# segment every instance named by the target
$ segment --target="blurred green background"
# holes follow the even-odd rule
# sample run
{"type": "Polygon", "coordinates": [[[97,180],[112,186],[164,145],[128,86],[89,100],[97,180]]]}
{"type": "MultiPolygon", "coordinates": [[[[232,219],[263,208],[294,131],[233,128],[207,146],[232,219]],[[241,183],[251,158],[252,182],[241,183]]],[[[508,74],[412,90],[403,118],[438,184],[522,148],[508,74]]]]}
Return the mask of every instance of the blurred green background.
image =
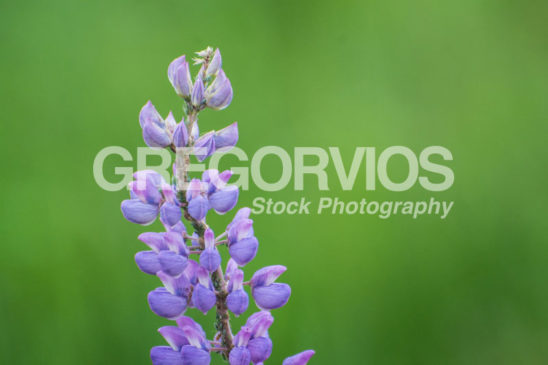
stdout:
{"type": "MultiPolygon", "coordinates": [[[[0,64],[2,185],[0,273],[0,364],[149,364],[149,348],[164,343],[156,329],[168,322],[149,312],[145,294],[159,282],[137,270],[132,255],[145,247],[135,237],[147,229],[125,222],[118,207],[128,192],[105,192],[96,185],[91,169],[96,153],[105,146],[120,145],[132,152],[143,143],[137,118],[140,107],[150,98],[164,116],[170,108],[180,117],[180,103],[166,77],[167,64],[175,57],[211,46],[220,47],[235,93],[233,104],[222,112],[202,112],[201,130],[218,129],[237,119],[240,127],[240,146],[250,154],[265,145],[339,147],[348,167],[355,147],[405,145],[419,153],[425,146],[440,145],[452,150],[455,185],[444,193],[429,193],[418,186],[406,192],[364,191],[365,170],[361,168],[355,190],[342,192],[333,165],[329,166],[330,192],[319,192],[314,176],[306,179],[306,191],[263,192],[255,187],[241,195],[239,206],[249,205],[256,196],[285,200],[335,195],[345,200],[416,200],[434,198],[456,202],[448,218],[396,216],[386,220],[373,216],[300,215],[255,216],[255,230],[261,244],[258,256],[246,269],[247,275],[267,264],[285,264],[290,270],[280,279],[294,288],[289,305],[274,312],[276,320],[270,332],[276,346],[269,364],[280,364],[284,357],[311,347],[318,352],[310,364],[548,364],[548,253],[546,228],[548,51],[545,1],[472,0],[457,1],[163,1],[0,1],[0,64]]],[[[265,164],[265,178],[274,180],[279,172],[275,159],[265,164]]],[[[114,166],[135,166],[112,157],[105,166],[106,175],[112,177],[114,166]]],[[[210,216],[213,227],[222,227],[232,216],[210,216]]],[[[212,333],[212,318],[190,311],[212,333]]],[[[406,164],[394,162],[391,173],[405,177],[406,164]]]]}

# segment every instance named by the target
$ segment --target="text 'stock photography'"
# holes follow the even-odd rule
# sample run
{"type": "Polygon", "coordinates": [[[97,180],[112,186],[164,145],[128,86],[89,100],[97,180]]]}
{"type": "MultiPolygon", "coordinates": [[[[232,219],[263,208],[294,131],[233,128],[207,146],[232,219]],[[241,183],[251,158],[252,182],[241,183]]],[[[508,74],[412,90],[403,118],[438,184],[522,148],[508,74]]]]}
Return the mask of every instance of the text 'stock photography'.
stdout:
{"type": "MultiPolygon", "coordinates": [[[[238,125],[234,123],[221,130],[199,134],[198,117],[203,110],[222,110],[231,103],[233,95],[232,85],[223,70],[220,51],[209,47],[197,53],[194,63],[199,69],[193,81],[190,72],[189,61],[184,55],[174,60],[168,67],[168,77],[176,92],[183,100],[184,118],[177,123],[171,111],[164,120],[150,101],[141,109],[139,120],[145,143],[152,148],[167,149],[176,153],[170,180],[151,170],[136,171],[129,185],[130,198],[121,203],[122,213],[128,221],[142,225],[150,225],[159,217],[165,232],[144,232],[137,237],[151,249],[135,254],[136,264],[143,273],[157,276],[162,285],[148,293],[148,302],[152,312],[175,323],[158,329],[168,345],[151,348],[150,355],[153,365],[210,365],[212,353],[222,357],[232,365],[263,364],[271,355],[273,344],[268,331],[274,320],[271,311],[286,305],[291,295],[290,285],[276,281],[287,269],[282,265],[267,266],[258,270],[246,280],[243,268],[256,257],[259,242],[254,233],[250,207],[239,209],[227,227],[215,230],[206,223],[206,217],[213,212],[224,215],[236,207],[239,195],[238,186],[228,184],[233,172],[210,169],[203,172],[200,178],[193,178],[189,170],[191,154],[189,148],[193,149],[195,158],[201,162],[218,152],[233,148],[238,140],[238,125]],[[208,338],[202,327],[189,316],[192,311],[206,313],[211,310],[216,311],[215,327],[217,331],[213,338],[208,338]],[[249,299],[247,287],[259,311],[250,315],[245,324],[236,333],[231,324],[231,315],[240,316],[248,310],[249,299]],[[227,249],[231,259],[222,263],[220,249],[227,249]]],[[[314,354],[314,350],[306,350],[283,360],[283,365],[305,365],[314,354]]]]}

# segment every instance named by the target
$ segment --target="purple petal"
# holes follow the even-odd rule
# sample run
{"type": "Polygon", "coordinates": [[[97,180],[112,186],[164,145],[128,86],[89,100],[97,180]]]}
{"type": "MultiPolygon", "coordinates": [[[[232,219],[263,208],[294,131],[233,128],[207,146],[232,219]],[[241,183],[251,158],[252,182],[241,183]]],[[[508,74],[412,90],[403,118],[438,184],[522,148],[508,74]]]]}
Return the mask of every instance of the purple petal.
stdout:
{"type": "Polygon", "coordinates": [[[313,350],[307,350],[293,356],[287,358],[283,361],[282,365],[303,365],[307,364],[309,360],[315,353],[313,350]]]}
{"type": "Polygon", "coordinates": [[[221,110],[227,107],[232,102],[233,92],[232,87],[230,81],[226,76],[223,70],[221,69],[218,74],[215,80],[210,87],[209,86],[206,92],[206,98],[207,106],[213,109],[221,110]]]}
{"type": "Polygon", "coordinates": [[[212,194],[209,198],[209,203],[211,207],[219,214],[223,214],[231,210],[237,204],[239,193],[238,187],[234,185],[230,185],[221,190],[219,190],[212,194]]]}
{"type": "Polygon", "coordinates": [[[163,148],[171,144],[171,139],[166,129],[156,124],[152,123],[147,123],[143,128],[143,138],[145,142],[149,147],[154,148],[154,147],[163,148]]]}
{"type": "Polygon", "coordinates": [[[176,77],[176,71],[182,64],[186,62],[186,57],[187,56],[183,55],[173,60],[168,67],[168,71],[167,72],[169,81],[170,81],[173,85],[176,77]]]}
{"type": "Polygon", "coordinates": [[[207,76],[213,75],[215,74],[221,69],[222,65],[222,60],[220,52],[218,48],[215,51],[213,56],[208,66],[206,73],[207,76]]]}
{"type": "Polygon", "coordinates": [[[161,266],[161,270],[171,276],[177,276],[181,274],[184,270],[188,264],[187,258],[174,252],[170,251],[161,251],[158,255],[158,260],[161,266]]]}
{"type": "Polygon", "coordinates": [[[168,69],[168,77],[177,94],[182,97],[189,97],[191,93],[192,85],[189,67],[189,65],[184,58],[184,56],[174,60],[168,69]]]}
{"type": "Polygon", "coordinates": [[[186,316],[182,316],[176,320],[177,324],[183,331],[186,337],[190,344],[197,347],[201,347],[205,343],[206,339],[206,335],[204,331],[200,325],[191,318],[186,316]]]}
{"type": "Polygon", "coordinates": [[[256,287],[252,289],[252,294],[258,307],[262,309],[266,309],[270,310],[279,308],[285,305],[288,301],[291,294],[291,289],[289,285],[282,283],[274,283],[268,286],[262,286],[256,287]]]}
{"type": "Polygon", "coordinates": [[[255,272],[251,279],[251,287],[260,286],[267,286],[271,284],[281,275],[288,269],[284,266],[280,265],[271,265],[273,266],[268,266],[261,269],[255,272]]]}
{"type": "Polygon", "coordinates": [[[184,122],[185,121],[183,121],[179,123],[175,129],[173,136],[173,142],[176,147],[184,147],[187,145],[188,141],[188,133],[187,128],[184,122]]]}
{"type": "Polygon", "coordinates": [[[198,77],[195,81],[192,91],[191,96],[191,101],[194,106],[199,106],[201,105],[204,98],[204,85],[201,77],[199,75],[198,77]]]}
{"type": "Polygon", "coordinates": [[[258,248],[258,240],[254,237],[250,237],[239,241],[229,246],[229,254],[239,266],[244,266],[252,260],[256,255],[258,248]]]}
{"type": "Polygon", "coordinates": [[[183,331],[179,327],[173,326],[165,326],[158,329],[159,332],[173,349],[174,350],[179,351],[182,346],[190,344],[189,343],[183,331]]]}
{"type": "Polygon", "coordinates": [[[234,243],[243,239],[246,238],[252,237],[254,233],[253,226],[253,221],[250,219],[240,219],[234,223],[230,223],[228,230],[228,239],[230,243],[234,243]]]}
{"type": "Polygon", "coordinates": [[[160,115],[157,111],[154,105],[149,100],[143,107],[140,112],[139,117],[139,121],[142,129],[147,124],[152,123],[150,124],[162,125],[163,121],[160,115]]]}
{"type": "Polygon", "coordinates": [[[177,277],[174,277],[160,270],[156,275],[158,276],[167,291],[172,294],[178,296],[186,298],[189,295],[191,283],[186,275],[181,275],[177,277]]]}
{"type": "Polygon", "coordinates": [[[176,253],[180,254],[184,256],[188,256],[188,250],[185,243],[181,233],[177,231],[170,231],[165,233],[164,234],[164,241],[166,244],[168,249],[176,253]]]}
{"type": "Polygon", "coordinates": [[[189,202],[188,207],[188,211],[191,216],[195,219],[199,221],[203,220],[205,217],[209,208],[209,204],[207,199],[201,195],[194,198],[189,202]]]}
{"type": "Polygon", "coordinates": [[[272,350],[273,345],[271,339],[268,337],[258,337],[250,340],[247,347],[250,353],[251,357],[251,361],[255,364],[260,363],[265,361],[271,356],[272,350]]]}
{"type": "Polygon", "coordinates": [[[226,274],[225,274],[230,280],[232,275],[238,268],[238,266],[237,264],[233,259],[229,259],[226,269],[226,274]]]}
{"type": "Polygon", "coordinates": [[[243,313],[247,310],[249,303],[249,298],[246,292],[242,288],[237,290],[233,290],[227,297],[226,301],[228,309],[232,312],[237,316],[243,313]]]}
{"type": "Polygon", "coordinates": [[[162,270],[158,257],[157,253],[153,251],[142,251],[137,253],[135,256],[135,260],[137,265],[141,271],[148,274],[155,275],[158,271],[162,270]]]}
{"type": "Polygon", "coordinates": [[[251,356],[249,350],[245,347],[236,347],[231,350],[231,351],[229,355],[229,364],[232,365],[249,365],[251,361],[251,356]]]}
{"type": "Polygon", "coordinates": [[[246,326],[242,326],[240,330],[236,335],[233,342],[235,347],[246,347],[252,335],[251,329],[246,326]]]}
{"type": "Polygon", "coordinates": [[[151,349],[150,355],[153,365],[184,365],[183,357],[180,351],[174,351],[171,347],[165,346],[156,346],[151,349]]]}
{"type": "Polygon", "coordinates": [[[216,297],[213,291],[206,287],[201,284],[197,284],[194,288],[192,295],[192,299],[194,306],[205,314],[215,306],[216,302],[216,297]]]}
{"type": "Polygon", "coordinates": [[[187,303],[185,299],[181,297],[174,295],[170,293],[164,288],[158,288],[148,293],[148,302],[151,309],[154,313],[160,316],[170,319],[174,319],[183,314],[186,308],[187,303]]]}
{"type": "Polygon", "coordinates": [[[208,351],[192,346],[188,345],[182,347],[182,354],[184,365],[209,365],[211,360],[209,352],[208,351]]]}
{"type": "Polygon", "coordinates": [[[170,185],[166,183],[163,183],[160,188],[165,199],[168,203],[175,204],[177,200],[176,195],[174,188],[170,185]]]}
{"type": "Polygon", "coordinates": [[[235,146],[238,140],[238,129],[237,122],[235,122],[230,125],[220,130],[215,133],[215,139],[214,137],[216,149],[222,151],[226,151],[235,146]]]}
{"type": "Polygon", "coordinates": [[[200,255],[200,265],[208,271],[213,272],[217,270],[220,265],[221,261],[221,256],[216,248],[206,248],[200,255]]]}
{"type": "Polygon", "coordinates": [[[204,161],[208,157],[215,152],[214,132],[208,132],[196,140],[194,146],[193,153],[200,162],[204,161]]]}
{"type": "Polygon", "coordinates": [[[189,201],[195,198],[205,191],[205,186],[203,182],[198,179],[195,178],[190,181],[186,193],[186,197],[187,201],[189,201]]]}
{"type": "Polygon", "coordinates": [[[121,209],[124,216],[130,222],[142,225],[148,225],[154,222],[158,214],[158,205],[147,204],[138,199],[132,199],[130,200],[124,200],[121,205],[121,209]]]}
{"type": "Polygon", "coordinates": [[[181,208],[174,204],[170,203],[163,203],[160,210],[160,215],[162,222],[169,226],[173,226],[181,220],[182,215],[181,208]]]}
{"type": "Polygon", "coordinates": [[[142,202],[156,205],[160,202],[162,198],[162,194],[159,192],[158,187],[155,183],[155,177],[149,174],[141,178],[140,178],[135,181],[130,182],[129,186],[134,195],[139,198],[142,202]]]}
{"type": "Polygon", "coordinates": [[[243,288],[243,285],[244,273],[241,269],[236,268],[231,272],[230,279],[230,286],[232,290],[238,290],[243,288]]]}
{"type": "Polygon", "coordinates": [[[146,232],[139,235],[137,238],[143,242],[152,249],[157,252],[161,250],[167,249],[167,246],[164,240],[164,233],[152,232],[146,232]]]}
{"type": "Polygon", "coordinates": [[[171,110],[165,120],[165,126],[170,135],[173,135],[174,132],[177,124],[171,110]]]}
{"type": "Polygon", "coordinates": [[[251,329],[253,337],[262,337],[266,335],[268,330],[273,323],[274,319],[271,313],[267,311],[262,311],[254,314],[248,318],[246,325],[251,329]]]}

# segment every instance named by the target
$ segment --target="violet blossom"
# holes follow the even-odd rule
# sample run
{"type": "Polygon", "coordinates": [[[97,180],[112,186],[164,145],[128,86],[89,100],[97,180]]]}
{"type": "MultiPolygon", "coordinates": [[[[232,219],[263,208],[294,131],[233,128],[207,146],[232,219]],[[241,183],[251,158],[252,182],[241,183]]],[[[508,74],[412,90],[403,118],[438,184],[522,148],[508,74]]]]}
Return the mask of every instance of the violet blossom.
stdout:
{"type": "MultiPolygon", "coordinates": [[[[232,86],[224,71],[220,51],[209,48],[199,52],[194,60],[201,67],[193,81],[186,56],[177,57],[168,67],[168,78],[175,91],[183,100],[184,117],[178,124],[171,111],[164,120],[150,101],[140,110],[139,119],[145,143],[152,148],[167,148],[175,152],[174,176],[170,185],[159,173],[148,170],[137,172],[129,185],[130,199],[122,201],[121,208],[123,215],[128,221],[142,225],[150,225],[159,217],[164,228],[163,232],[144,232],[137,238],[148,246],[148,250],[137,252],[134,260],[140,270],[159,279],[163,285],[149,292],[147,298],[150,308],[156,315],[175,321],[175,325],[161,327],[159,331],[169,345],[151,348],[150,355],[153,365],[210,365],[211,353],[218,353],[232,365],[262,364],[271,356],[273,344],[268,331],[275,320],[270,311],[284,306],[292,295],[289,284],[276,282],[278,278],[287,268],[278,264],[257,270],[247,282],[242,268],[256,257],[259,245],[254,230],[249,208],[240,208],[224,231],[216,237],[213,230],[206,223],[207,214],[212,210],[219,214],[229,213],[236,205],[239,197],[239,187],[227,184],[232,175],[231,171],[206,170],[200,177],[189,177],[189,155],[184,150],[189,148],[200,163],[216,152],[229,150],[238,142],[238,124],[235,122],[220,130],[199,134],[198,115],[204,109],[222,110],[231,104],[233,93],[232,86]],[[209,341],[201,326],[187,316],[187,312],[197,310],[205,314],[215,308],[217,334],[209,341]],[[246,285],[260,311],[251,315],[235,337],[230,324],[230,312],[237,317],[246,312],[250,304],[246,285]],[[221,256],[219,250],[224,245],[230,256],[223,274],[221,256]],[[190,235],[183,220],[194,230],[190,235]]],[[[284,359],[283,365],[305,365],[315,352],[308,350],[284,359]]]]}

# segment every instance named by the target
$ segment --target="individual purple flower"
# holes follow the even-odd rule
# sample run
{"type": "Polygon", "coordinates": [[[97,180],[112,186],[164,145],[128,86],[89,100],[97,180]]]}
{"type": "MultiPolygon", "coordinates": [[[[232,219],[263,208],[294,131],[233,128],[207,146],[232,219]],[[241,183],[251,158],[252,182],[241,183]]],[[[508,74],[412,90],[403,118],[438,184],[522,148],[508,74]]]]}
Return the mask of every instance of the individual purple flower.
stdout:
{"type": "Polygon", "coordinates": [[[160,217],[162,222],[167,226],[171,227],[177,224],[181,219],[182,215],[181,208],[177,205],[173,203],[169,203],[165,202],[161,207],[160,212],[160,217]]]}
{"type": "Polygon", "coordinates": [[[291,294],[291,289],[288,284],[280,283],[275,283],[275,281],[282,273],[286,271],[286,267],[279,265],[272,265],[258,270],[253,276],[250,282],[252,290],[252,295],[258,307],[262,309],[267,309],[269,310],[279,308],[286,304],[291,294]]]}
{"type": "Polygon", "coordinates": [[[159,210],[158,205],[144,203],[139,199],[132,199],[128,200],[124,200],[121,205],[121,209],[124,217],[130,222],[142,225],[148,225],[154,222],[158,214],[159,210]]]}
{"type": "Polygon", "coordinates": [[[152,103],[149,100],[143,107],[140,112],[139,119],[143,132],[143,138],[147,145],[152,148],[156,147],[163,148],[171,144],[171,137],[165,122],[161,117],[152,103]]]}
{"type": "Polygon", "coordinates": [[[193,304],[196,308],[205,314],[215,306],[216,302],[216,298],[215,294],[211,288],[212,288],[211,282],[207,270],[202,267],[200,267],[196,270],[196,274],[198,279],[198,283],[194,286],[194,290],[192,294],[192,298],[193,304]]]}
{"type": "Polygon", "coordinates": [[[209,203],[205,195],[206,189],[203,183],[198,179],[192,179],[187,190],[186,195],[186,199],[188,203],[188,211],[191,217],[199,221],[203,220],[206,216],[207,212],[209,209],[209,203]]]}
{"type": "Polygon", "coordinates": [[[185,311],[187,304],[186,299],[180,296],[177,296],[170,293],[166,288],[160,287],[152,291],[148,295],[148,302],[151,309],[154,313],[160,316],[170,319],[174,319],[181,315],[185,311]]]}
{"type": "Polygon", "coordinates": [[[174,88],[176,92],[179,96],[188,98],[191,94],[192,88],[192,83],[189,69],[189,65],[184,55],[172,61],[168,68],[168,78],[174,88]]]}
{"type": "Polygon", "coordinates": [[[183,120],[179,123],[176,126],[174,130],[173,137],[173,144],[177,147],[183,147],[187,146],[189,137],[187,128],[183,120]]]}
{"type": "Polygon", "coordinates": [[[221,261],[221,257],[215,244],[215,239],[214,234],[212,230],[208,228],[204,234],[204,239],[205,247],[200,256],[200,265],[204,268],[209,272],[215,272],[220,265],[221,261]]]}
{"type": "Polygon", "coordinates": [[[252,219],[244,218],[249,216],[249,211],[245,208],[238,212],[232,222],[227,226],[229,254],[240,266],[244,266],[252,260],[256,255],[258,248],[258,241],[254,235],[253,224],[252,219]]]}
{"type": "Polygon", "coordinates": [[[268,331],[274,320],[270,312],[266,311],[262,311],[253,314],[249,317],[245,325],[251,329],[252,335],[247,346],[250,353],[252,362],[256,364],[266,361],[270,356],[272,352],[272,342],[268,335],[268,331]]]}
{"type": "Polygon", "coordinates": [[[315,353],[313,350],[307,350],[293,356],[287,358],[283,361],[282,365],[303,365],[307,364],[310,359],[315,353]]]}
{"type": "Polygon", "coordinates": [[[207,106],[213,109],[221,110],[229,106],[232,100],[233,94],[232,87],[230,81],[226,76],[222,68],[218,73],[213,83],[206,89],[205,93],[205,97],[207,106]]]}
{"type": "Polygon", "coordinates": [[[237,144],[239,136],[238,133],[238,126],[236,121],[228,126],[220,130],[215,132],[214,139],[216,151],[224,152],[229,150],[237,144]]]}
{"type": "Polygon", "coordinates": [[[229,284],[230,292],[226,299],[228,309],[232,312],[237,316],[243,313],[247,310],[249,302],[249,298],[247,294],[243,288],[243,282],[244,274],[242,270],[236,269],[230,276],[230,282],[229,284]]]}

